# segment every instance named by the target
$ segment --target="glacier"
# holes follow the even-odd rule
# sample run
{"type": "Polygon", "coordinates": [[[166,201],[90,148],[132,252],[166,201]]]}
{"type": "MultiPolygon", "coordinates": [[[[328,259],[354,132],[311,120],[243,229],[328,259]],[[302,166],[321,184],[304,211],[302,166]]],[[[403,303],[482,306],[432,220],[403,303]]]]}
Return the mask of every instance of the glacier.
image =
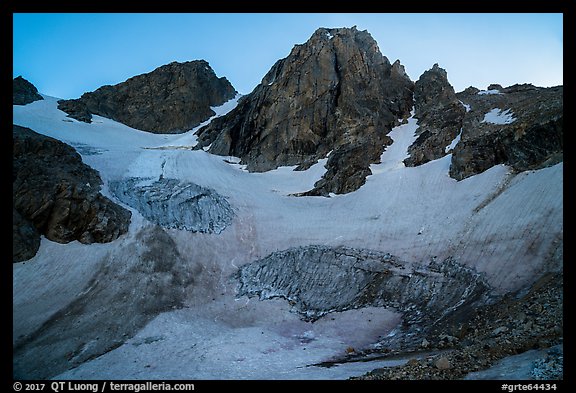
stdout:
{"type": "MultiPolygon", "coordinates": [[[[562,270],[563,218],[563,164],[517,173],[502,164],[458,182],[448,176],[451,154],[417,167],[405,167],[406,148],[415,140],[416,121],[412,118],[389,134],[395,142],[383,152],[380,164],[374,164],[364,186],[352,193],[325,198],[292,196],[309,189],[323,174],[325,159],[303,172],[287,167],[263,173],[247,173],[235,158],[215,156],[201,150],[192,150],[195,129],[179,135],[149,134],[96,115],[92,124],[76,122],[57,109],[57,98],[44,96],[44,100],[13,108],[14,123],[74,145],[86,163],[99,171],[104,182],[102,193],[133,212],[129,232],[111,243],[86,245],[75,242],[63,245],[42,238],[38,254],[30,260],[13,265],[13,345],[20,350],[15,355],[15,373],[29,378],[96,379],[343,379],[408,359],[343,364],[328,369],[311,365],[345,355],[347,348],[366,349],[401,326],[402,310],[372,304],[326,313],[314,322],[302,320],[289,302],[281,298],[260,301],[238,293],[238,270],[277,252],[312,245],[374,250],[415,264],[452,258],[482,275],[496,296],[522,288],[542,272],[562,270]],[[149,185],[161,179],[173,179],[173,184],[210,189],[230,206],[221,209],[234,215],[216,230],[187,230],[182,226],[156,222],[131,198],[124,198],[133,179],[147,179],[149,185]]],[[[233,108],[235,99],[216,111],[218,116],[233,108]]]]}

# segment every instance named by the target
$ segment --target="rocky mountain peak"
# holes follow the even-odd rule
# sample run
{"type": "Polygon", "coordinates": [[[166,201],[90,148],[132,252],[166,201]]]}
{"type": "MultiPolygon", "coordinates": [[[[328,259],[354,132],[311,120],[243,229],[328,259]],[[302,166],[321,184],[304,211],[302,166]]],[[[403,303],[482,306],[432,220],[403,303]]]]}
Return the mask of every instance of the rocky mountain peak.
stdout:
{"type": "Polygon", "coordinates": [[[436,63],[433,67],[423,73],[415,84],[414,93],[414,100],[415,116],[418,120],[419,127],[416,131],[417,139],[408,149],[410,156],[404,161],[407,166],[416,166],[442,157],[449,152],[445,149],[459,133],[461,128],[462,119],[465,113],[465,109],[456,96],[454,89],[448,80],[447,72],[436,63]]]}
{"type": "Polygon", "coordinates": [[[455,92],[452,86],[449,82],[446,70],[442,68],[436,63],[432,68],[424,72],[415,84],[414,94],[415,106],[415,113],[417,118],[422,115],[432,107],[443,106],[456,100],[455,92]]]}
{"type": "Polygon", "coordinates": [[[198,149],[210,146],[208,151],[215,154],[238,156],[250,171],[265,171],[286,165],[298,165],[297,170],[305,169],[330,154],[326,166],[327,172],[309,193],[313,195],[326,195],[330,193],[345,193],[358,189],[370,173],[369,165],[378,162],[385,147],[393,141],[386,135],[399,120],[408,117],[412,106],[413,82],[408,78],[399,62],[393,67],[381,53],[376,42],[368,32],[352,28],[318,28],[307,42],[295,46],[287,57],[278,61],[265,76],[253,92],[243,98],[235,109],[226,115],[216,119],[198,131],[198,149]]]}
{"type": "Polygon", "coordinates": [[[13,105],[25,105],[39,100],[43,100],[43,98],[38,92],[37,88],[31,83],[27,80],[22,77],[23,76],[19,76],[13,79],[13,105]]]}
{"type": "Polygon", "coordinates": [[[406,72],[404,67],[400,62],[400,60],[396,60],[392,65],[391,72],[391,77],[394,78],[406,78],[410,79],[406,72]]]}
{"type": "Polygon", "coordinates": [[[111,86],[103,86],[93,92],[84,93],[79,99],[59,101],[59,108],[77,120],[90,123],[93,114],[110,118],[137,129],[157,133],[178,133],[187,131],[195,127],[215,114],[211,107],[220,105],[234,97],[237,93],[228,80],[224,77],[218,78],[208,62],[201,60],[180,63],[175,62],[159,67],[152,72],[132,77],[124,82],[111,86]]]}

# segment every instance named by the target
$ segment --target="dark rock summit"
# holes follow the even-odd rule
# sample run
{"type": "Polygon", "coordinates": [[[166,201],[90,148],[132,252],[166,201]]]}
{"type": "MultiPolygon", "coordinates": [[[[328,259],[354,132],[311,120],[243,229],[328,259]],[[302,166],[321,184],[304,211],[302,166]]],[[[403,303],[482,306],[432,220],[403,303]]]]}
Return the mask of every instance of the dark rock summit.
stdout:
{"type": "Polygon", "coordinates": [[[47,239],[61,243],[77,240],[82,243],[109,242],[126,232],[130,221],[131,213],[108,199],[99,193],[102,182],[97,171],[82,163],[81,157],[71,146],[49,137],[41,135],[28,128],[13,125],[13,263],[29,259],[35,255],[40,243],[40,235],[44,235],[47,239]]]}
{"type": "Polygon", "coordinates": [[[237,93],[228,80],[224,77],[218,78],[208,63],[204,59],[182,63],[174,62],[160,67],[149,73],[136,76],[114,86],[106,85],[92,92],[83,94],[79,99],[59,101],[59,108],[73,118],[89,123],[93,114],[109,118],[140,130],[156,133],[180,133],[192,129],[215,114],[211,107],[220,105],[234,97],[237,93]]]}
{"type": "Polygon", "coordinates": [[[466,112],[464,107],[457,98],[454,90],[448,81],[446,71],[435,64],[432,69],[425,71],[415,84],[414,94],[415,110],[414,116],[418,119],[419,127],[416,131],[417,139],[408,150],[410,156],[403,162],[408,166],[416,166],[442,157],[447,154],[446,148],[459,133],[462,126],[462,120],[466,112]]]}
{"type": "Polygon", "coordinates": [[[278,61],[250,94],[242,98],[235,109],[226,115],[216,119],[197,132],[199,138],[198,149],[208,147],[211,154],[239,156],[249,171],[260,172],[286,165],[298,165],[297,170],[304,170],[329,154],[326,174],[307,195],[326,195],[332,192],[341,194],[354,191],[364,184],[366,176],[370,174],[369,164],[379,162],[383,149],[393,141],[386,135],[398,121],[408,117],[412,106],[413,83],[398,60],[393,65],[380,52],[376,42],[367,31],[359,31],[354,28],[319,28],[306,43],[294,47],[288,57],[278,61]]]}
{"type": "Polygon", "coordinates": [[[39,100],[43,100],[43,98],[38,92],[37,88],[31,83],[25,79],[21,75],[13,79],[13,105],[25,105],[39,100]]]}

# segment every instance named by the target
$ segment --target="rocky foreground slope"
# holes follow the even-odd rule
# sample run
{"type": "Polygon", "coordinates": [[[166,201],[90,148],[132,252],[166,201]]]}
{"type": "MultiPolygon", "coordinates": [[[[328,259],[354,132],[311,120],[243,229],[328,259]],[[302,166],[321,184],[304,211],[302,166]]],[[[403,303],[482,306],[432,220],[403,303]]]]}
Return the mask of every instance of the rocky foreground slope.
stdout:
{"type": "MultiPolygon", "coordinates": [[[[421,342],[409,350],[413,353],[412,359],[400,366],[378,369],[353,379],[384,380],[454,380],[458,379],[549,380],[564,380],[563,365],[563,274],[546,274],[530,287],[520,292],[507,295],[497,303],[478,308],[471,313],[469,319],[460,324],[446,325],[421,337],[421,342]],[[509,358],[522,353],[528,360],[509,358]],[[527,357],[527,351],[532,351],[531,357],[527,357]],[[511,361],[502,362],[505,357],[511,361]]],[[[356,361],[366,356],[378,356],[393,357],[398,351],[383,350],[361,355],[354,353],[342,360],[343,362],[356,361]]]]}

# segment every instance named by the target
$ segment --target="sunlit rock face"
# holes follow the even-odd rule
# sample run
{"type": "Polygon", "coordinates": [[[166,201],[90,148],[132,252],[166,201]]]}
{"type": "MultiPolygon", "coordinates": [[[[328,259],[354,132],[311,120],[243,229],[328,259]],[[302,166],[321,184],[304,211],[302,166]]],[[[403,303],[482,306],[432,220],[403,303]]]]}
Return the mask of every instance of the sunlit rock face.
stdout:
{"type": "Polygon", "coordinates": [[[254,91],[240,100],[237,108],[198,131],[199,142],[197,148],[207,148],[213,154],[239,156],[250,171],[262,172],[286,165],[298,165],[298,169],[305,169],[329,154],[326,173],[308,195],[326,195],[330,193],[348,193],[359,188],[370,173],[369,165],[378,162],[385,147],[393,142],[386,134],[402,119],[408,117],[411,109],[413,84],[398,60],[393,64],[381,54],[375,41],[368,32],[350,28],[319,28],[306,43],[294,47],[289,56],[278,61],[264,77],[254,91]]]}

